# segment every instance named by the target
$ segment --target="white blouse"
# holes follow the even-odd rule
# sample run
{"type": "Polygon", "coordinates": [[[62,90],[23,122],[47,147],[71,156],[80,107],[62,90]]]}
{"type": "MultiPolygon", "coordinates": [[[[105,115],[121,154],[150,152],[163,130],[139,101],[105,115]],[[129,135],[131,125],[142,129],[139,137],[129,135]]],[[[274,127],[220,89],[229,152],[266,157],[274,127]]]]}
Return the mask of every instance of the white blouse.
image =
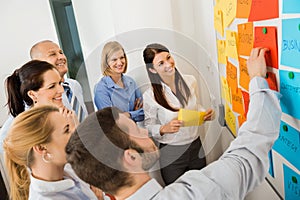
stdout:
{"type": "MultiPolygon", "coordinates": [[[[178,132],[175,133],[165,134],[161,137],[159,130],[161,126],[166,124],[173,119],[177,119],[178,116],[178,112],[174,112],[167,109],[157,103],[154,97],[152,86],[144,92],[143,97],[143,105],[145,117],[144,124],[147,129],[154,139],[161,143],[165,144],[178,145],[182,145],[189,144],[199,137],[198,126],[188,127],[181,127],[178,132]]],[[[190,90],[191,95],[185,108],[186,109],[203,111],[204,110],[201,105],[197,101],[198,87],[197,82],[194,76],[190,75],[182,75],[190,90]]],[[[181,108],[182,106],[177,98],[166,84],[162,83],[163,91],[170,106],[174,108],[181,108]]]]}

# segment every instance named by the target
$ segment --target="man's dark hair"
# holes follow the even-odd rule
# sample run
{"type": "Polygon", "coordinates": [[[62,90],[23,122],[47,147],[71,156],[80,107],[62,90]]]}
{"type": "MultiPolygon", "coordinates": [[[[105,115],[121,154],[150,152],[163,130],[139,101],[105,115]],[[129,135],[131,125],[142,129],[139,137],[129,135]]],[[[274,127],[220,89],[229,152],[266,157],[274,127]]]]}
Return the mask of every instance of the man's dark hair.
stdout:
{"type": "Polygon", "coordinates": [[[120,129],[116,123],[116,121],[119,117],[120,111],[114,107],[108,107],[89,115],[78,127],[71,137],[66,147],[67,160],[71,165],[76,174],[84,181],[103,190],[103,191],[114,195],[119,188],[134,185],[129,173],[123,168],[122,162],[124,150],[131,148],[133,142],[129,137],[129,135],[120,129]]]}

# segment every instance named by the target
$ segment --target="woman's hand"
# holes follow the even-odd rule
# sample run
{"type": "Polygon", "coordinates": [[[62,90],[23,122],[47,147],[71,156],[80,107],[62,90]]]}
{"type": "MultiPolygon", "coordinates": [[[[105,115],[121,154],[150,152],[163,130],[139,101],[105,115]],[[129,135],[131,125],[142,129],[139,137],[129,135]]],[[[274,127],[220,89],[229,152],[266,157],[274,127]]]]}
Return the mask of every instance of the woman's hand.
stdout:
{"type": "Polygon", "coordinates": [[[215,114],[214,110],[210,109],[208,109],[205,111],[206,113],[204,117],[204,121],[214,120],[213,119],[215,118],[215,114]]]}
{"type": "Polygon", "coordinates": [[[164,125],[163,124],[160,128],[160,134],[163,135],[167,133],[174,133],[178,132],[180,128],[183,124],[183,121],[181,120],[174,119],[172,120],[168,123],[164,125]]]}
{"type": "Polygon", "coordinates": [[[74,132],[76,128],[79,124],[79,121],[77,116],[75,112],[66,108],[67,107],[63,107],[59,108],[60,112],[65,118],[69,124],[70,126],[70,131],[73,132],[74,132]]]}
{"type": "Polygon", "coordinates": [[[134,110],[138,110],[143,107],[143,103],[141,99],[141,96],[139,99],[138,97],[135,101],[134,106],[134,110]]]}

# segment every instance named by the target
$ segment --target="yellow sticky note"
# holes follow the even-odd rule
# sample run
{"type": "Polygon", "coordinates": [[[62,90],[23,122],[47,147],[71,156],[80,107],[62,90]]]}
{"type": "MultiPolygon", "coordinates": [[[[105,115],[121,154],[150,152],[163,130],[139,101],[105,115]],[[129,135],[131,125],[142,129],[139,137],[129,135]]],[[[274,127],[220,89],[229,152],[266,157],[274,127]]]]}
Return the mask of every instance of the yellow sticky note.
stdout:
{"type": "Polygon", "coordinates": [[[223,26],[226,27],[230,25],[236,16],[237,8],[237,0],[224,0],[222,4],[219,4],[219,6],[223,11],[223,26]]]}
{"type": "Polygon", "coordinates": [[[218,57],[218,62],[223,64],[227,64],[226,53],[225,55],[226,51],[225,53],[226,48],[226,44],[225,40],[217,40],[218,57]]]}
{"type": "Polygon", "coordinates": [[[226,102],[225,109],[225,120],[227,125],[233,134],[235,137],[236,135],[236,118],[233,112],[230,108],[226,102]]]}
{"type": "Polygon", "coordinates": [[[180,109],[178,113],[178,120],[182,120],[184,122],[184,126],[200,126],[204,121],[205,112],[200,112],[195,110],[181,109],[180,109]]]}
{"type": "Polygon", "coordinates": [[[237,60],[238,60],[237,45],[237,32],[228,30],[226,30],[226,56],[233,58],[237,60]]]}
{"type": "Polygon", "coordinates": [[[222,88],[221,93],[222,97],[227,103],[231,104],[231,95],[230,90],[228,85],[227,80],[225,77],[221,77],[221,84],[222,88]]]}
{"type": "Polygon", "coordinates": [[[215,6],[214,9],[214,27],[217,31],[218,32],[220,33],[223,38],[224,35],[223,21],[223,17],[222,10],[218,9],[219,8],[215,6]]]}

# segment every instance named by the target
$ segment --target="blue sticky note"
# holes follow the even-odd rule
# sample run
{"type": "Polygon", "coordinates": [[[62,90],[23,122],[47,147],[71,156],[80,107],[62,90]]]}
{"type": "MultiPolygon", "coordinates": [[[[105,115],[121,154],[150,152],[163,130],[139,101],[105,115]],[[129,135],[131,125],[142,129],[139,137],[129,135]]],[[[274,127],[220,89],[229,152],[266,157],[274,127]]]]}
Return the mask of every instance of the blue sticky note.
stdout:
{"type": "Polygon", "coordinates": [[[284,164],[283,164],[284,182],[284,186],[285,200],[299,200],[300,198],[300,174],[294,171],[284,164]]]}
{"type": "Polygon", "coordinates": [[[300,18],[295,18],[291,19],[283,19],[282,22],[282,37],[281,58],[281,64],[284,65],[300,69],[300,64],[299,60],[300,54],[300,18]]]}
{"type": "Polygon", "coordinates": [[[268,171],[270,175],[274,178],[274,172],[273,163],[272,150],[270,150],[268,154],[269,158],[269,162],[270,166],[269,167],[269,171],[268,171]]]}
{"type": "Polygon", "coordinates": [[[284,13],[300,13],[300,1],[298,0],[283,0],[282,3],[282,8],[283,6],[282,11],[284,13]]]}
{"type": "Polygon", "coordinates": [[[273,146],[273,150],[274,150],[284,157],[285,159],[298,169],[300,170],[300,142],[300,134],[297,130],[290,126],[286,123],[282,121],[281,122],[280,127],[280,131],[278,139],[275,142],[273,146]]]}
{"type": "Polygon", "coordinates": [[[280,70],[279,72],[280,82],[280,93],[282,94],[282,98],[280,100],[280,104],[283,112],[299,120],[300,120],[300,111],[299,107],[300,97],[300,73],[298,72],[288,71],[284,70],[280,70]]]}

